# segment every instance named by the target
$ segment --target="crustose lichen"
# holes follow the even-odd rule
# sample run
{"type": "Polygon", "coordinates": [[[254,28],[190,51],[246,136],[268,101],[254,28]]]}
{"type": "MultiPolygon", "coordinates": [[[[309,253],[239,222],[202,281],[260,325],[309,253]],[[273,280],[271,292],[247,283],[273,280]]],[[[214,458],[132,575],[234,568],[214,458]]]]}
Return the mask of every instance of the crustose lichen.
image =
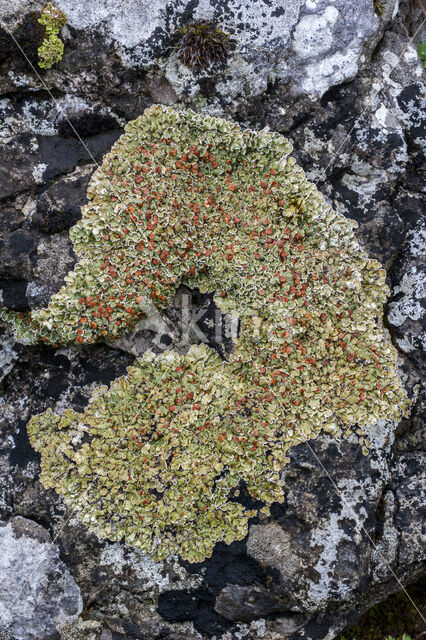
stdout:
{"type": "Polygon", "coordinates": [[[216,541],[242,539],[253,512],[235,500],[235,491],[243,480],[251,496],[267,505],[284,499],[281,472],[291,446],[314,437],[322,430],[344,434],[355,424],[362,445],[368,446],[363,429],[380,418],[398,419],[407,402],[395,370],[396,351],[385,338],[378,322],[387,293],[385,274],[378,262],[369,259],[352,233],[356,224],[333,211],[290,156],[290,143],[276,133],[241,131],[237,123],[156,105],[126,127],[126,131],[95,172],[88,189],[89,202],[71,235],[79,261],[47,308],[28,315],[5,314],[21,337],[31,341],[87,343],[117,337],[130,329],[153,301],[158,308],[165,308],[181,282],[205,291],[215,291],[218,307],[240,317],[241,331],[228,362],[204,345],[191,348],[185,356],[170,351],[158,356],[149,352],[109,387],[96,389],[84,414],[68,410],[59,415],[50,410],[32,418],[28,426],[31,442],[42,455],[42,482],[60,493],[90,529],[115,541],[123,538],[159,559],[176,552],[193,563],[211,554],[216,541]]]}

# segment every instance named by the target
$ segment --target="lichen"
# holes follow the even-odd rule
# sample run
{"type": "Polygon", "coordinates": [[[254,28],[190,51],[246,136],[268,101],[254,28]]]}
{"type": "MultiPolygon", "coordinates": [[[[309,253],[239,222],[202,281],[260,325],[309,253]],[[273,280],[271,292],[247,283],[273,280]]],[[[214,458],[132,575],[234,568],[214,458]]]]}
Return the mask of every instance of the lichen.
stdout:
{"type": "Polygon", "coordinates": [[[44,38],[41,45],[38,49],[39,65],[42,68],[50,68],[56,63],[60,61],[62,57],[64,49],[64,45],[58,36],[61,29],[67,22],[67,16],[49,1],[42,11],[40,19],[37,21],[45,28],[44,38]]]}
{"type": "Polygon", "coordinates": [[[381,418],[398,419],[408,404],[395,370],[396,351],[381,332],[382,307],[388,293],[380,263],[367,257],[352,233],[356,223],[334,212],[290,156],[290,143],[277,133],[243,131],[230,121],[155,105],[130,124],[92,177],[82,219],[70,232],[79,261],[49,305],[28,315],[3,312],[21,339],[57,344],[69,342],[90,343],[123,335],[139,320],[152,301],[159,308],[166,308],[181,282],[205,292],[214,290],[216,305],[240,318],[241,332],[227,361],[206,346],[193,346],[185,356],[170,351],[156,356],[149,351],[110,386],[97,389],[83,414],[68,410],[59,416],[50,410],[33,418],[27,426],[32,444],[42,454],[42,482],[59,492],[91,530],[114,541],[123,539],[160,559],[175,552],[193,563],[211,554],[215,542],[239,540],[247,533],[248,519],[255,513],[236,500],[242,480],[251,496],[267,505],[284,499],[280,474],[291,446],[315,437],[321,430],[345,435],[354,424],[364,449],[368,446],[363,429],[381,418]]]}
{"type": "Polygon", "coordinates": [[[199,71],[208,69],[214,66],[225,62],[231,49],[231,45],[229,35],[225,33],[208,20],[201,20],[190,24],[182,26],[178,31],[178,40],[175,48],[177,56],[184,65],[194,71],[199,71]]]}

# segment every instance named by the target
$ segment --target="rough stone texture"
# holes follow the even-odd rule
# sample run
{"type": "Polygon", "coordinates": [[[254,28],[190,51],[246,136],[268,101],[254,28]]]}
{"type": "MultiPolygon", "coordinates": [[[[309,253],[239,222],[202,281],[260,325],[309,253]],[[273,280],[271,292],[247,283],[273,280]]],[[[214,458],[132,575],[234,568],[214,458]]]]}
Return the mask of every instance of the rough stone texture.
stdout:
{"type": "MultiPolygon", "coordinates": [[[[88,3],[60,0],[56,3],[69,14],[63,61],[42,75],[54,98],[0,29],[0,287],[5,306],[22,310],[46,304],[75,260],[66,232],[78,218],[92,170],[122,131],[123,124],[154,102],[183,103],[201,111],[236,118],[242,125],[281,131],[293,141],[296,159],[336,209],[359,222],[358,237],[369,252],[386,266],[391,293],[384,324],[400,354],[401,377],[410,395],[421,380],[424,347],[422,290],[424,286],[423,153],[424,122],[422,70],[409,37],[408,2],[403,0],[394,19],[397,2],[389,1],[383,20],[373,13],[373,0],[300,0],[250,3],[228,2],[112,2],[104,0],[88,3]],[[236,45],[224,68],[195,75],[178,63],[170,46],[177,26],[197,18],[214,18],[232,37],[236,45]],[[70,122],[87,147],[78,141],[70,122]]],[[[398,425],[377,425],[369,455],[363,456],[357,444],[325,436],[294,449],[285,471],[286,501],[272,508],[271,516],[253,522],[246,540],[228,545],[218,544],[211,559],[191,566],[175,557],[159,564],[123,545],[97,541],[64,507],[57,495],[39,484],[39,457],[29,445],[25,427],[29,417],[50,407],[83,409],[94,387],[112,381],[146,348],[185,350],[191,342],[205,341],[224,355],[232,346],[232,331],[217,335],[211,298],[182,288],[168,311],[142,322],[135,334],[113,345],[52,349],[17,344],[7,327],[2,327],[0,357],[0,504],[1,532],[12,530],[19,515],[32,531],[55,540],[61,560],[48,538],[33,541],[21,561],[30,565],[36,548],[47,549],[58,570],[52,588],[74,585],[76,607],[67,620],[55,618],[61,602],[58,596],[52,598],[38,634],[39,638],[52,638],[50,624],[65,623],[56,638],[106,640],[167,637],[171,640],[220,637],[226,640],[332,640],[345,625],[354,621],[371,605],[397,589],[418,577],[424,566],[421,545],[421,493],[424,482],[424,393],[420,388],[410,416],[398,425]],[[79,610],[77,584],[82,596],[85,614],[72,622],[79,610]]],[[[15,28],[25,13],[42,8],[44,1],[24,0],[13,3],[0,0],[0,13],[8,29],[15,28]]],[[[20,599],[12,625],[34,606],[34,597],[20,599]]],[[[20,549],[28,537],[15,535],[7,549],[20,549]]],[[[14,627],[3,633],[6,639],[27,637],[14,627]]],[[[12,570],[9,578],[19,584],[23,571],[12,570]]],[[[0,612],[7,601],[1,591],[0,612]]]]}
{"type": "MultiPolygon", "coordinates": [[[[209,110],[237,109],[243,95],[248,99],[263,95],[274,82],[284,82],[288,92],[294,96],[305,95],[320,97],[332,86],[354,77],[369,58],[383,31],[383,25],[397,11],[398,0],[389,0],[382,20],[375,14],[372,0],[299,0],[263,2],[234,0],[214,2],[210,0],[190,2],[183,0],[165,4],[162,0],[129,2],[110,0],[96,0],[90,4],[90,9],[74,0],[58,0],[56,5],[68,15],[68,24],[65,39],[73,40],[81,32],[90,34],[92,40],[101,39],[106,47],[117,56],[124,67],[132,69],[159,66],[178,98],[193,97],[199,92],[209,97],[209,110]],[[195,75],[180,63],[173,51],[173,38],[179,27],[190,20],[210,19],[232,36],[235,46],[224,70],[204,72],[195,75]]],[[[17,24],[16,7],[2,0],[0,10],[6,24],[12,27],[17,24]]],[[[19,0],[20,13],[42,8],[43,0],[19,0]]]]}
{"type": "Polygon", "coordinates": [[[397,343],[401,350],[411,355],[415,360],[418,367],[424,370],[425,362],[424,356],[426,348],[426,336],[424,324],[424,304],[426,293],[426,265],[425,261],[426,233],[425,219],[419,221],[416,225],[406,236],[403,256],[396,266],[395,271],[395,279],[396,283],[393,289],[393,298],[389,306],[388,321],[395,333],[397,343]]]}
{"type": "Polygon", "coordinates": [[[0,522],[0,544],[2,551],[0,562],[0,629],[24,640],[32,640],[36,637],[47,637],[53,635],[63,623],[72,622],[83,611],[80,590],[64,564],[59,558],[59,550],[51,541],[47,530],[39,524],[18,516],[13,518],[8,523],[0,522]]]}

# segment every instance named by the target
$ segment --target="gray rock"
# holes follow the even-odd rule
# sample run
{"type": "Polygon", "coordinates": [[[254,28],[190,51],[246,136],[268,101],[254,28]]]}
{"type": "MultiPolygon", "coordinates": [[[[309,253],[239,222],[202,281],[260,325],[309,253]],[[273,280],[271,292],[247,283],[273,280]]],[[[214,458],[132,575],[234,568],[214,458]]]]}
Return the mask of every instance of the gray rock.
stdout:
{"type": "MultiPolygon", "coordinates": [[[[284,5],[280,2],[265,3],[260,7],[255,0],[242,4],[237,0],[229,2],[202,2],[190,3],[181,1],[165,9],[162,1],[153,1],[149,6],[142,1],[131,4],[103,1],[94,3],[90,13],[83,10],[82,6],[72,0],[59,0],[58,6],[67,13],[70,25],[78,29],[104,31],[108,39],[116,44],[124,64],[130,66],[150,66],[161,56],[167,78],[179,97],[195,94],[199,80],[176,60],[169,46],[170,35],[183,23],[201,19],[209,19],[216,23],[236,41],[236,48],[226,67],[226,83],[219,81],[216,87],[218,99],[231,103],[243,94],[248,97],[263,94],[271,82],[285,79],[294,95],[305,94],[320,96],[331,86],[353,77],[372,52],[381,30],[380,23],[369,0],[355,3],[342,0],[333,3],[323,0],[310,1],[292,0],[284,5]]],[[[390,2],[388,17],[395,2],[390,2]]],[[[202,74],[209,78],[213,74],[202,74]]]]}
{"type": "Polygon", "coordinates": [[[393,288],[391,301],[388,307],[388,321],[395,332],[398,345],[402,351],[412,356],[420,369],[424,368],[424,354],[426,350],[426,342],[425,319],[426,314],[424,302],[426,294],[426,268],[425,264],[426,250],[426,225],[423,218],[407,235],[405,245],[404,256],[398,268],[397,284],[393,288]]]}
{"type": "Polygon", "coordinates": [[[40,237],[37,248],[37,252],[34,260],[33,277],[33,281],[29,283],[26,294],[30,302],[30,307],[38,307],[46,305],[51,295],[59,290],[64,283],[64,277],[74,266],[76,258],[68,234],[56,234],[49,236],[40,237]]]}
{"type": "MultiPolygon", "coordinates": [[[[384,18],[375,16],[372,0],[294,0],[286,2],[144,2],[128,3],[97,0],[89,5],[71,0],[56,0],[70,20],[62,35],[66,47],[62,62],[40,75],[56,98],[47,94],[39,79],[15,49],[0,50],[0,133],[2,161],[0,187],[0,286],[5,306],[29,309],[46,304],[75,260],[67,234],[86,198],[87,179],[126,123],[154,102],[184,104],[200,111],[235,117],[242,125],[279,131],[291,138],[297,159],[336,210],[359,222],[358,236],[367,251],[386,265],[391,293],[385,323],[401,356],[401,375],[410,394],[420,379],[423,354],[421,251],[424,243],[422,162],[424,121],[422,71],[414,46],[409,45],[407,1],[402,0],[400,14],[391,20],[398,2],[387,0],[384,18]],[[193,73],[178,61],[172,47],[178,26],[199,18],[212,19],[231,34],[235,46],[224,67],[193,73]],[[90,156],[73,130],[89,148],[90,156]]],[[[41,539],[14,536],[13,548],[31,542],[31,549],[49,549],[61,568],[61,586],[72,584],[81,592],[87,619],[71,620],[61,627],[61,640],[109,640],[115,636],[180,639],[221,637],[225,640],[332,640],[347,623],[355,620],[370,606],[416,578],[422,570],[420,494],[424,464],[422,456],[424,399],[421,391],[408,417],[398,425],[380,424],[371,430],[371,451],[364,457],[356,443],[325,436],[292,451],[290,464],[284,470],[286,501],[252,523],[246,541],[217,545],[211,558],[198,565],[185,565],[176,557],[159,564],[124,545],[98,541],[71,515],[53,490],[46,491],[39,481],[39,459],[29,444],[25,426],[30,417],[50,407],[59,412],[69,406],[81,412],[94,388],[122,375],[134,357],[148,349],[185,351],[191,343],[205,342],[225,356],[232,348],[232,321],[222,333],[210,297],[181,288],[167,311],[142,321],[134,333],[111,345],[57,348],[17,346],[9,332],[4,334],[0,360],[4,378],[0,386],[0,517],[5,521],[18,516],[43,523],[55,533],[62,560],[40,526],[33,524],[41,539]]],[[[43,8],[45,0],[0,1],[0,17],[14,30],[26,12],[43,8]]],[[[33,615],[47,626],[60,602],[56,597],[33,615]]],[[[10,571],[9,580],[18,585],[22,573],[10,571]]],[[[37,583],[43,603],[51,591],[37,583]]],[[[31,607],[29,595],[20,605],[31,607]]]]}
{"type": "Polygon", "coordinates": [[[0,543],[2,551],[0,558],[0,630],[18,640],[32,640],[36,637],[41,639],[51,637],[61,625],[76,619],[82,610],[82,602],[79,588],[63,563],[59,558],[59,550],[51,541],[47,530],[35,522],[16,516],[8,523],[0,524],[0,543]]]}
{"type": "Polygon", "coordinates": [[[295,447],[290,468],[285,471],[287,497],[285,505],[272,510],[275,519],[270,523],[251,526],[247,543],[247,552],[264,566],[277,569],[280,575],[278,583],[273,586],[272,592],[286,601],[284,611],[310,611],[314,613],[325,609],[332,603],[347,602],[364,591],[364,578],[368,568],[369,557],[374,547],[370,522],[377,509],[389,470],[387,455],[392,437],[392,426],[384,422],[371,430],[372,450],[368,458],[359,457],[359,448],[344,442],[337,446],[322,438],[309,445],[295,447]],[[332,458],[339,459],[339,467],[333,466],[332,458]]]}
{"type": "Polygon", "coordinates": [[[5,326],[4,330],[0,330],[0,383],[6,375],[10,372],[19,356],[16,341],[10,328],[5,326]]]}
{"type": "MultiPolygon", "coordinates": [[[[383,30],[383,23],[390,19],[397,7],[397,0],[389,0],[386,13],[381,21],[375,13],[371,0],[336,0],[332,3],[327,0],[292,0],[286,3],[276,1],[260,5],[254,0],[242,4],[237,0],[229,2],[188,2],[184,0],[165,6],[161,0],[156,0],[148,4],[142,0],[132,3],[101,0],[92,3],[90,13],[76,0],[58,0],[56,5],[68,15],[68,27],[91,34],[101,34],[107,47],[116,49],[124,66],[131,68],[149,67],[157,63],[161,66],[174,92],[181,98],[195,95],[206,81],[215,86],[215,98],[216,108],[225,103],[234,111],[243,96],[250,98],[264,94],[271,83],[284,80],[292,96],[307,95],[319,98],[332,86],[353,78],[369,58],[383,30]],[[180,25],[200,19],[212,20],[235,41],[235,48],[226,65],[226,83],[215,70],[195,75],[177,60],[170,42],[180,25]]],[[[11,29],[17,26],[16,14],[43,7],[42,2],[22,0],[12,10],[7,0],[2,0],[0,7],[4,25],[11,29]]]]}

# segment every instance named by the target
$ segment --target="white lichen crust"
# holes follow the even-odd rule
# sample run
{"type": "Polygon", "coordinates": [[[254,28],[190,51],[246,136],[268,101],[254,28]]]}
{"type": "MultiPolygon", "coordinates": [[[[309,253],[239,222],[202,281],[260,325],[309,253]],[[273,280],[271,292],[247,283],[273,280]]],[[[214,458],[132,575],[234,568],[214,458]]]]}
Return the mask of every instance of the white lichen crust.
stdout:
{"type": "Polygon", "coordinates": [[[245,537],[249,518],[256,513],[235,500],[242,480],[253,498],[267,504],[284,499],[280,474],[291,446],[314,437],[322,430],[344,433],[354,424],[365,448],[362,428],[380,419],[398,419],[408,404],[395,370],[396,351],[383,335],[380,321],[388,290],[380,263],[367,257],[353,234],[355,223],[334,212],[289,155],[291,147],[281,135],[264,132],[241,131],[237,123],[155,105],[129,125],[91,180],[81,221],[72,229],[71,236],[79,261],[47,308],[24,318],[7,314],[19,336],[31,341],[88,343],[117,337],[131,329],[151,303],[165,308],[181,282],[204,291],[215,291],[218,307],[239,317],[242,329],[228,362],[204,345],[191,348],[185,356],[170,352],[155,356],[151,351],[129,368],[127,375],[96,391],[83,415],[67,409],[61,416],[49,411],[33,418],[28,425],[32,445],[42,454],[42,482],[56,489],[87,525],[100,536],[126,541],[160,559],[174,552],[193,562],[210,555],[217,540],[231,541],[245,537]]]}

